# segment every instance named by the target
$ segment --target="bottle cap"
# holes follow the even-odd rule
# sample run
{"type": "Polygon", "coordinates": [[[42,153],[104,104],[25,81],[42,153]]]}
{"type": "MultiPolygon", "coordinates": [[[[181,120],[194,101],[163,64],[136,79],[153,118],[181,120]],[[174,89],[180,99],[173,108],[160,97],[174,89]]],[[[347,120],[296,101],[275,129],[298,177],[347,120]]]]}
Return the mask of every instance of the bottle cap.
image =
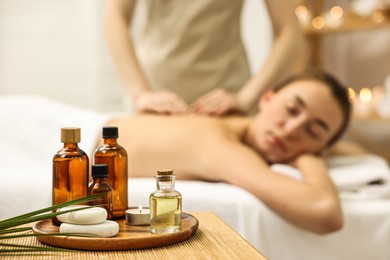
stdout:
{"type": "Polygon", "coordinates": [[[96,165],[92,165],[92,177],[108,177],[108,165],[106,164],[94,164],[96,165]]]}
{"type": "Polygon", "coordinates": [[[66,128],[61,128],[61,142],[64,143],[79,143],[80,141],[80,128],[72,127],[64,127],[66,128]]]}
{"type": "Polygon", "coordinates": [[[158,170],[157,172],[158,176],[168,176],[173,175],[173,170],[167,169],[163,169],[165,170],[158,170]]]}
{"type": "Polygon", "coordinates": [[[103,138],[118,138],[118,127],[110,126],[105,126],[107,127],[103,127],[103,129],[102,134],[103,138]]]}

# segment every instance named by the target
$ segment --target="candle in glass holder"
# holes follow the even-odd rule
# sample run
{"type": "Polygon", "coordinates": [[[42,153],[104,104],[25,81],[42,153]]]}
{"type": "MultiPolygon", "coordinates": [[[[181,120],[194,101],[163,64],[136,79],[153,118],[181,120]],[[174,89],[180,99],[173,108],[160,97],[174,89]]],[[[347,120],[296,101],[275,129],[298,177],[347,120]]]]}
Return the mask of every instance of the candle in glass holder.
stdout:
{"type": "Polygon", "coordinates": [[[374,88],[374,97],[375,95],[377,100],[376,105],[377,113],[380,118],[389,119],[390,117],[390,77],[388,77],[388,83],[386,87],[384,86],[378,86],[374,88]]]}
{"type": "Polygon", "coordinates": [[[324,28],[325,24],[325,19],[321,16],[317,16],[312,19],[312,25],[315,29],[319,30],[324,28]]]}
{"type": "Polygon", "coordinates": [[[337,6],[333,6],[329,11],[329,12],[324,13],[323,16],[325,20],[326,25],[334,28],[340,26],[340,25],[343,21],[343,16],[344,12],[342,8],[341,7],[336,5],[337,6]]]}
{"type": "Polygon", "coordinates": [[[142,226],[149,225],[150,223],[150,209],[146,207],[142,207],[142,205],[139,205],[139,207],[131,207],[125,211],[126,215],[126,225],[142,226]]]}
{"type": "Polygon", "coordinates": [[[376,106],[374,102],[373,95],[373,94],[370,88],[364,87],[359,91],[359,95],[355,99],[353,103],[354,107],[354,111],[355,115],[359,118],[368,118],[372,117],[376,115],[376,106]]]}
{"type": "Polygon", "coordinates": [[[348,87],[348,95],[351,102],[355,102],[356,94],[355,90],[351,87],[348,87]]]}
{"type": "Polygon", "coordinates": [[[312,15],[310,11],[306,6],[302,5],[298,5],[295,10],[295,13],[297,17],[301,24],[305,26],[309,24],[311,19],[312,19],[312,15]]]}

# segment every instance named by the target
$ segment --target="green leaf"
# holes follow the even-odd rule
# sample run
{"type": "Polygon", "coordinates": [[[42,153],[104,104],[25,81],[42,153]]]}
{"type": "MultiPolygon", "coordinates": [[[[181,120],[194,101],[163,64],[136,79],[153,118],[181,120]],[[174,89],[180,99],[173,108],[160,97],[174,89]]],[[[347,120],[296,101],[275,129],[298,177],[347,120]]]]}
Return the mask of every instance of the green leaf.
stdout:
{"type": "MultiPolygon", "coordinates": [[[[32,229],[31,227],[25,227],[21,228],[15,228],[2,230],[0,231],[0,235],[6,234],[9,233],[14,233],[19,232],[28,231],[32,229]]],[[[1,236],[0,238],[1,240],[1,236]]]]}
{"type": "MultiPolygon", "coordinates": [[[[31,246],[14,244],[4,243],[0,243],[0,246],[14,248],[18,248],[18,250],[22,250],[24,251],[29,250],[30,252],[33,251],[73,251],[75,250],[67,249],[52,247],[47,247],[31,246]]],[[[7,249],[11,252],[16,252],[13,250],[7,249]]],[[[0,252],[6,252],[2,250],[1,250],[0,252]]]]}
{"type": "Polygon", "coordinates": [[[92,237],[97,237],[96,235],[87,233],[56,233],[38,234],[30,233],[26,233],[24,234],[11,235],[5,236],[1,236],[1,239],[9,239],[25,237],[30,237],[47,236],[73,236],[92,237]]]}
{"type": "Polygon", "coordinates": [[[86,209],[87,208],[82,208],[65,211],[60,212],[56,212],[44,214],[43,213],[50,211],[57,210],[57,209],[76,204],[87,202],[95,199],[104,195],[104,193],[100,193],[102,194],[98,194],[74,200],[49,207],[24,214],[15,217],[0,221],[0,231],[8,228],[20,225],[37,221],[45,219],[49,219],[54,217],[58,215],[68,213],[74,211],[86,209]]]}
{"type": "MultiPolygon", "coordinates": [[[[57,209],[72,205],[88,202],[105,195],[105,193],[101,193],[99,194],[93,195],[48,207],[27,213],[1,221],[0,222],[0,240],[35,236],[33,237],[42,236],[86,236],[90,237],[96,235],[81,233],[51,233],[45,234],[23,233],[19,232],[31,231],[32,227],[22,227],[16,228],[17,226],[46,219],[50,219],[58,215],[85,209],[93,207],[89,206],[56,212],[57,209]]],[[[25,252],[61,251],[71,251],[73,250],[51,247],[28,246],[15,244],[0,243],[0,255],[4,253],[8,255],[8,253],[25,252]]]]}

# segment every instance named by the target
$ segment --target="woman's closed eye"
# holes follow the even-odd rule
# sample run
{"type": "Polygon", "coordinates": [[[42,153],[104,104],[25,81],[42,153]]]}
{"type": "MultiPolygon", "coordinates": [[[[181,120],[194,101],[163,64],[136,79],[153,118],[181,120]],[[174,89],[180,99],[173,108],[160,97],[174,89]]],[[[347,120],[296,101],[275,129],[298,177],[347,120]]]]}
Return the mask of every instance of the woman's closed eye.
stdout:
{"type": "Polygon", "coordinates": [[[317,140],[320,139],[321,135],[320,130],[315,128],[317,127],[312,125],[310,125],[310,124],[306,126],[306,131],[310,137],[317,140]]]}
{"type": "Polygon", "coordinates": [[[300,111],[298,110],[301,109],[297,106],[293,104],[287,104],[286,107],[287,112],[291,115],[294,116],[298,115],[300,111]]]}

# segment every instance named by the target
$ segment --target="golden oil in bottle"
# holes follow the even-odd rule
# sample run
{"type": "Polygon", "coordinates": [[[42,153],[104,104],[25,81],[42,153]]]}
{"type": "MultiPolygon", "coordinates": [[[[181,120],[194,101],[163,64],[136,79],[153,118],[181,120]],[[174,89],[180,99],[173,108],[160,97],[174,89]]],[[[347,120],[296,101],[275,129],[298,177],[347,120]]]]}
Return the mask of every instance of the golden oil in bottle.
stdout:
{"type": "Polygon", "coordinates": [[[172,170],[166,170],[162,171],[158,171],[156,177],[157,190],[151,194],[149,199],[150,213],[150,232],[160,234],[163,233],[171,233],[175,232],[180,231],[181,227],[182,200],[182,196],[178,191],[174,190],[175,177],[172,170]]]}

